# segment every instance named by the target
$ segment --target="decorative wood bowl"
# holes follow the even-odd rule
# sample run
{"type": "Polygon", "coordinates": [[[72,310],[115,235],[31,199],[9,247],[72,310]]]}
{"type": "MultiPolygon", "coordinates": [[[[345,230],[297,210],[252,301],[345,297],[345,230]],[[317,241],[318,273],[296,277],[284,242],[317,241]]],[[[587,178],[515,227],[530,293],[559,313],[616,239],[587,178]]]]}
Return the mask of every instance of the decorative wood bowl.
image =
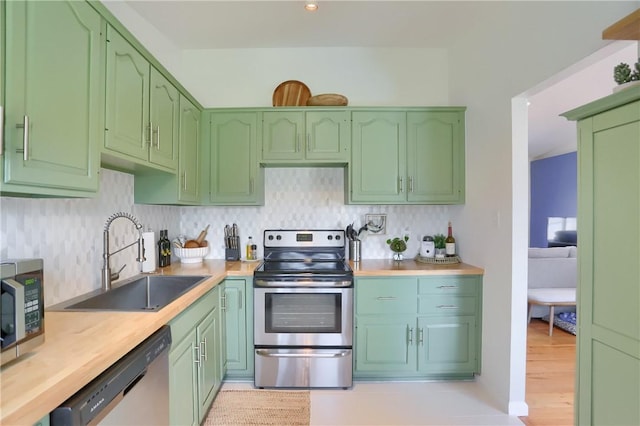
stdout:
{"type": "Polygon", "coordinates": [[[310,97],[307,101],[306,106],[344,106],[348,105],[348,100],[345,96],[338,94],[329,93],[327,94],[321,94],[310,97]]]}
{"type": "Polygon", "coordinates": [[[307,105],[307,101],[311,95],[311,93],[309,89],[303,82],[295,80],[288,80],[278,85],[274,91],[272,99],[273,106],[303,106],[307,105]]]}

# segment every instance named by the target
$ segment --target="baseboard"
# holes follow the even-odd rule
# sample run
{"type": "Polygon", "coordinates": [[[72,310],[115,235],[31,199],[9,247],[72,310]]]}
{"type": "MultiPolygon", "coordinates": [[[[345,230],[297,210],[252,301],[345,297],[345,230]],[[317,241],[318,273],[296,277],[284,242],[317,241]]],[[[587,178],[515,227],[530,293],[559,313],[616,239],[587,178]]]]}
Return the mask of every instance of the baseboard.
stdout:
{"type": "Polygon", "coordinates": [[[524,401],[510,401],[509,403],[508,410],[508,414],[514,416],[528,416],[529,412],[528,408],[528,404],[524,401]]]}

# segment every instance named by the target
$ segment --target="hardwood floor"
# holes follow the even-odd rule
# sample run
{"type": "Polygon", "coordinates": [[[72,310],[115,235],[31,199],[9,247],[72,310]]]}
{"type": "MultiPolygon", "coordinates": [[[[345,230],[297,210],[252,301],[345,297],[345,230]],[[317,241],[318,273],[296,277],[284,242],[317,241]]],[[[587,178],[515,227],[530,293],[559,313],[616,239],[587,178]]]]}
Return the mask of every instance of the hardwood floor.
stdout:
{"type": "Polygon", "coordinates": [[[533,319],[528,327],[527,343],[526,386],[525,399],[529,407],[529,416],[519,418],[526,426],[570,426],[574,424],[574,401],[576,350],[576,336],[555,327],[552,336],[548,336],[548,323],[537,319],[533,319]]]}

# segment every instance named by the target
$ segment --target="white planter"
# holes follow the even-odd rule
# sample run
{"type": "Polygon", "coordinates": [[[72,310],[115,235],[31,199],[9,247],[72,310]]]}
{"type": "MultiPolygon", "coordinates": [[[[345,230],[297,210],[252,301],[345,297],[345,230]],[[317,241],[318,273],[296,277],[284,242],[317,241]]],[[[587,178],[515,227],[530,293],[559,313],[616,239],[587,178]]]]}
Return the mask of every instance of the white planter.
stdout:
{"type": "Polygon", "coordinates": [[[632,81],[630,82],[624,83],[617,86],[613,88],[613,93],[616,93],[622,90],[624,90],[631,87],[640,86],[640,81],[632,81]]]}

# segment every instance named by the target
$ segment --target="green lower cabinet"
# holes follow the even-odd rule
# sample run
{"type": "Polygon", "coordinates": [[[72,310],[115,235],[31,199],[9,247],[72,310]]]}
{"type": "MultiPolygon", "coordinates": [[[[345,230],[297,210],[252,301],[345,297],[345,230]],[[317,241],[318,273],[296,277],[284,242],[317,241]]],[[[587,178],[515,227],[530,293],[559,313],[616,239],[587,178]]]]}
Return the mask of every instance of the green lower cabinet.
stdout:
{"type": "Polygon", "coordinates": [[[481,305],[482,276],[434,276],[430,277],[381,277],[356,279],[355,358],[354,378],[368,380],[419,379],[443,379],[470,378],[480,370],[481,305]]]}
{"type": "Polygon", "coordinates": [[[222,380],[221,359],[224,355],[222,351],[222,344],[221,311],[219,302],[221,287],[217,286],[205,295],[171,322],[172,337],[173,341],[169,355],[170,424],[191,425],[198,425],[203,421],[213,400],[221,385],[222,380]]]}
{"type": "Polygon", "coordinates": [[[458,374],[472,374],[477,371],[476,348],[476,324],[475,317],[419,317],[417,330],[418,348],[418,369],[421,373],[441,375],[458,374]]]}
{"type": "Polygon", "coordinates": [[[226,378],[240,379],[253,378],[254,370],[253,343],[253,298],[252,283],[250,279],[225,279],[224,302],[223,308],[224,312],[226,337],[225,341],[226,351],[226,378]]]}
{"type": "Polygon", "coordinates": [[[411,337],[414,333],[415,321],[415,316],[372,316],[370,317],[358,317],[356,321],[356,352],[355,363],[356,377],[384,377],[389,376],[394,377],[402,373],[415,373],[417,356],[411,337]]]}

